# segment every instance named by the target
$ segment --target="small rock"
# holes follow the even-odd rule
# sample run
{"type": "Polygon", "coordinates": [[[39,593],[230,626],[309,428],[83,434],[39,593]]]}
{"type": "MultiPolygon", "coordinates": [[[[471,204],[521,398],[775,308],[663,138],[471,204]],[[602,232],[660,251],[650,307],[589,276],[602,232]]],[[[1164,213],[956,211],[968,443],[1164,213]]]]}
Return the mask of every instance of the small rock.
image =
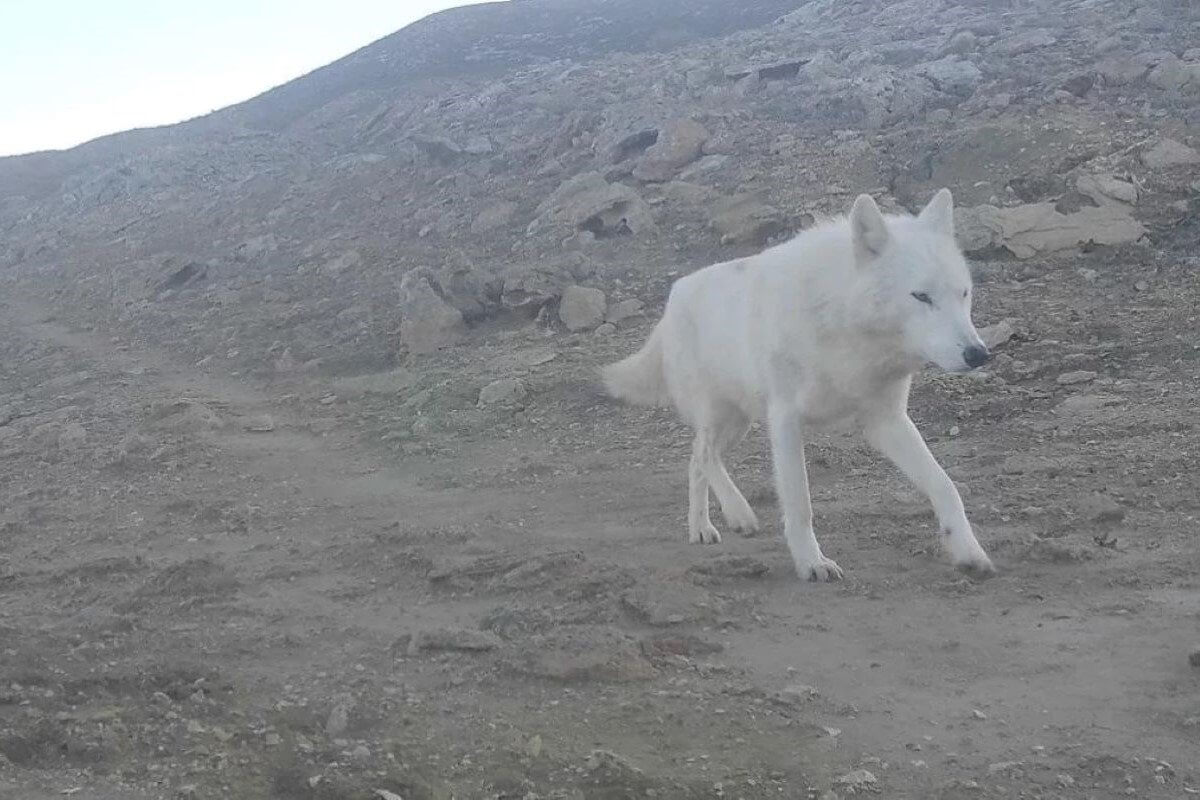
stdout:
{"type": "Polygon", "coordinates": [[[1057,38],[1049,31],[1045,29],[1034,29],[1012,35],[1001,40],[992,46],[992,50],[1001,54],[1009,56],[1019,55],[1037,49],[1053,45],[1057,42],[1057,38]]]}
{"type": "Polygon", "coordinates": [[[471,232],[477,234],[483,234],[502,227],[510,223],[514,218],[518,209],[518,205],[510,201],[502,201],[482,210],[471,223],[471,232]]]}
{"type": "Polygon", "coordinates": [[[1140,157],[1143,164],[1147,167],[1153,169],[1161,169],[1184,165],[1191,165],[1200,163],[1200,153],[1191,147],[1172,139],[1164,138],[1143,152],[1140,157]]]}
{"type": "Polygon", "coordinates": [[[861,792],[880,792],[879,782],[877,778],[871,771],[864,769],[857,769],[835,778],[834,784],[841,790],[850,794],[861,792]]]}
{"type": "Polygon", "coordinates": [[[615,324],[617,324],[629,318],[641,315],[643,310],[643,303],[639,300],[634,298],[619,301],[609,306],[605,315],[605,321],[615,324]]]}
{"type": "Polygon", "coordinates": [[[491,405],[516,405],[525,400],[528,395],[527,387],[519,378],[504,378],[493,381],[481,388],[477,402],[480,407],[491,405]]]}
{"type": "Polygon", "coordinates": [[[681,119],[670,122],[662,128],[656,142],[646,150],[644,155],[633,171],[633,177],[643,181],[667,181],[682,167],[700,157],[703,146],[709,136],[708,131],[698,122],[688,119],[681,119]]]}
{"type": "Polygon", "coordinates": [[[942,50],[943,54],[963,54],[974,51],[978,46],[978,36],[973,32],[968,30],[964,30],[956,33],[948,40],[942,50]]]}
{"type": "Polygon", "coordinates": [[[1014,320],[1007,318],[992,325],[979,329],[978,333],[989,350],[992,350],[1009,341],[1016,333],[1015,328],[1013,324],[1014,320]]]}
{"type": "Polygon", "coordinates": [[[617,327],[613,324],[609,322],[604,322],[595,329],[594,334],[598,336],[611,336],[617,332],[617,327]]]}
{"type": "Polygon", "coordinates": [[[602,776],[607,781],[624,777],[637,776],[642,775],[642,770],[635,766],[627,759],[611,751],[596,749],[586,759],[586,769],[595,776],[602,776]]]}
{"type": "Polygon", "coordinates": [[[275,423],[271,414],[263,414],[252,418],[243,426],[244,431],[259,433],[271,432],[275,430],[275,423]]]}
{"type": "Polygon", "coordinates": [[[410,641],[407,650],[409,655],[416,655],[424,651],[484,652],[498,648],[503,642],[496,635],[488,631],[456,628],[440,628],[421,631],[414,635],[410,641]]]}
{"type": "Polygon", "coordinates": [[[355,701],[351,695],[341,695],[331,709],[326,721],[325,730],[330,737],[339,737],[347,731],[350,719],[355,707],[355,701]]]}
{"type": "Polygon", "coordinates": [[[931,82],[940,91],[962,97],[969,97],[982,79],[982,72],[971,61],[961,60],[954,56],[947,57],[921,65],[916,71],[931,82]]]}
{"type": "Polygon", "coordinates": [[[462,312],[448,303],[434,287],[426,274],[419,270],[413,270],[403,276],[400,285],[400,338],[413,354],[427,354],[462,340],[466,335],[465,321],[462,312]]]}
{"type": "Polygon", "coordinates": [[[1092,522],[1112,524],[1121,522],[1125,517],[1127,510],[1110,497],[1104,494],[1096,492],[1082,498],[1079,503],[1080,512],[1088,517],[1092,522]]]}
{"type": "Polygon", "coordinates": [[[1062,373],[1057,377],[1056,382],[1060,385],[1075,385],[1090,382],[1096,379],[1097,373],[1093,371],[1085,370],[1079,370],[1062,373]]]}
{"type": "Polygon", "coordinates": [[[371,750],[365,745],[359,743],[351,752],[351,757],[360,761],[368,760],[371,756],[371,750]]]}
{"type": "Polygon", "coordinates": [[[766,244],[771,238],[786,231],[786,224],[782,213],[774,207],[762,202],[751,195],[744,194],[722,199],[716,203],[709,224],[720,236],[721,244],[749,244],[759,246],[766,244]]]}
{"type": "Polygon", "coordinates": [[[1141,292],[1148,290],[1149,286],[1148,282],[1144,280],[1135,281],[1134,286],[1135,290],[1141,292]]]}
{"type": "Polygon", "coordinates": [[[973,718],[979,720],[987,720],[987,715],[979,709],[973,709],[972,714],[973,718]]]}
{"type": "Polygon", "coordinates": [[[1077,97],[1083,97],[1091,90],[1095,82],[1095,73],[1088,72],[1073,76],[1065,81],[1062,86],[1064,90],[1077,97]]]}
{"type": "Polygon", "coordinates": [[[559,307],[559,317],[567,329],[574,332],[593,329],[604,321],[607,305],[605,293],[598,289],[579,286],[571,286],[564,290],[559,307]]]}
{"type": "Polygon", "coordinates": [[[820,694],[816,688],[805,684],[792,684],[771,694],[771,700],[777,704],[785,706],[794,706],[809,702],[818,698],[820,694]]]}

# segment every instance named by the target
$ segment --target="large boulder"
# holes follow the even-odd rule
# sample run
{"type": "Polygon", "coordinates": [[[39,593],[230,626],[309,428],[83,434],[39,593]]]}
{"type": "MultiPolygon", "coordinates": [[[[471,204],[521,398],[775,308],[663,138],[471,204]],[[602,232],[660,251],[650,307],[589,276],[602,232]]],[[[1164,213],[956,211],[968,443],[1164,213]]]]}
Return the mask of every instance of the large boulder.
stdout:
{"type": "Polygon", "coordinates": [[[428,354],[460,341],[466,336],[466,326],[462,313],[447,302],[436,289],[425,271],[416,270],[408,272],[402,279],[400,286],[400,338],[412,354],[428,354]]]}
{"type": "Polygon", "coordinates": [[[1020,259],[1027,259],[1043,254],[1070,249],[1086,244],[1113,245],[1136,241],[1146,234],[1146,229],[1131,214],[1129,205],[1113,202],[1096,205],[1082,205],[1071,213],[1062,213],[1052,201],[1001,208],[987,204],[956,212],[956,228],[962,248],[969,253],[1001,248],[1006,249],[1020,259]]]}
{"type": "Polygon", "coordinates": [[[638,180],[650,182],[660,182],[669,180],[683,167],[695,160],[702,154],[703,147],[709,136],[708,131],[698,122],[688,119],[680,119],[672,122],[663,127],[655,143],[648,148],[633,171],[633,176],[638,180]]]}
{"type": "Polygon", "coordinates": [[[633,188],[619,183],[610,183],[598,171],[580,173],[562,184],[537,208],[537,218],[532,227],[535,232],[542,223],[567,225],[578,231],[588,231],[598,236],[645,232],[655,227],[650,207],[633,188]]]}

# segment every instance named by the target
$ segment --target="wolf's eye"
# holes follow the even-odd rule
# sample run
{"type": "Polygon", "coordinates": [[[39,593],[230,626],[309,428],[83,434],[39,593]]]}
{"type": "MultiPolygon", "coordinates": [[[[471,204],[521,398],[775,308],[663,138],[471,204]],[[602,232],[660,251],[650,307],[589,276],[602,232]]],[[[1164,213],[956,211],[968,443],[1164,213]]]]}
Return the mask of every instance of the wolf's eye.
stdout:
{"type": "Polygon", "coordinates": [[[913,292],[912,297],[918,301],[925,304],[932,305],[932,301],[930,297],[927,293],[921,292],[913,292]]]}

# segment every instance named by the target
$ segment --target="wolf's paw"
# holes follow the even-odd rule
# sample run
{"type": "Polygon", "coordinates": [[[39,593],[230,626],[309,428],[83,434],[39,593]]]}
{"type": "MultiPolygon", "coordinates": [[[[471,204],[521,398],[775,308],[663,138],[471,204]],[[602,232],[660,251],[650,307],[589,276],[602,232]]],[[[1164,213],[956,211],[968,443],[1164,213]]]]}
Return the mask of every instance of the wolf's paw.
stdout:
{"type": "Polygon", "coordinates": [[[996,569],[989,557],[979,543],[972,538],[968,540],[950,538],[947,545],[953,565],[963,571],[982,577],[987,577],[996,573],[996,569]]]}
{"type": "Polygon", "coordinates": [[[722,508],[722,514],[731,527],[740,533],[753,533],[759,529],[759,522],[755,513],[748,504],[743,503],[739,505],[733,505],[730,509],[722,508]]]}
{"type": "Polygon", "coordinates": [[[722,541],[719,531],[710,523],[706,523],[697,529],[692,529],[689,533],[689,543],[694,544],[718,544],[722,541]]]}
{"type": "Polygon", "coordinates": [[[813,581],[831,581],[843,579],[843,571],[834,561],[818,553],[815,559],[796,559],[796,569],[799,576],[802,580],[813,581]]]}

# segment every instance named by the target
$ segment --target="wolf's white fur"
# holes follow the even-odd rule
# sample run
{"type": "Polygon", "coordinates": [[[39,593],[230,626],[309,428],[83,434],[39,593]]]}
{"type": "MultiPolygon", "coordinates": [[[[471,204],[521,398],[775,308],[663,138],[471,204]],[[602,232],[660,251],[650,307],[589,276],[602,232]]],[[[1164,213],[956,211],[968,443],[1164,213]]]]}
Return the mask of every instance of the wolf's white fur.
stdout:
{"type": "Polygon", "coordinates": [[[662,317],[641,351],[602,370],[610,394],[640,405],[673,405],[695,431],[689,474],[689,540],[694,543],[719,543],[720,535],[709,519],[709,488],[716,494],[726,521],[736,529],[756,529],[757,517],[724,468],[722,452],[742,439],[753,420],[767,420],[787,544],[801,578],[823,580],[841,578],[842,570],[822,553],[813,531],[803,440],[807,429],[852,424],[930,498],[941,527],[943,541],[955,565],[991,573],[993,565],[975,537],[954,484],[933,457],[906,411],[912,375],[930,361],[950,371],[967,371],[988,356],[971,320],[971,276],[954,238],[952,194],[942,188],[918,217],[883,215],[869,195],[858,196],[848,217],[833,220],[753,256],[709,266],[675,282],[662,317]]]}

